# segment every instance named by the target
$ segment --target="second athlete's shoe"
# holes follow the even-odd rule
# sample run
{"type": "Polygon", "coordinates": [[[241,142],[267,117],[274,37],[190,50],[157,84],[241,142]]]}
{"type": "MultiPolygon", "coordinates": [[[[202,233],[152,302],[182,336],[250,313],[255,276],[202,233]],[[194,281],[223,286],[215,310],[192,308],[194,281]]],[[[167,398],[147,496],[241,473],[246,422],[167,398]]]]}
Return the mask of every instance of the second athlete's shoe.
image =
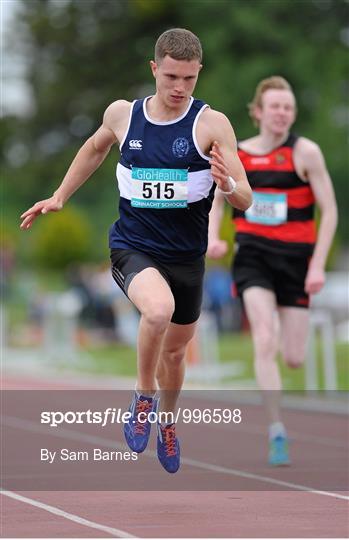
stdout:
{"type": "Polygon", "coordinates": [[[172,473],[176,473],[180,466],[180,447],[179,442],[176,436],[175,429],[175,424],[170,424],[163,427],[159,422],[157,426],[158,431],[157,444],[157,452],[158,458],[161,464],[167,472],[172,473]]]}
{"type": "Polygon", "coordinates": [[[279,435],[269,440],[269,456],[268,461],[270,465],[275,466],[285,466],[290,465],[289,450],[289,442],[287,436],[279,435]]]}
{"type": "Polygon", "coordinates": [[[147,419],[150,412],[156,411],[158,400],[157,398],[144,396],[136,392],[128,411],[131,412],[132,416],[124,425],[124,432],[126,441],[131,450],[138,453],[143,452],[146,448],[150,436],[151,424],[147,419]]]}

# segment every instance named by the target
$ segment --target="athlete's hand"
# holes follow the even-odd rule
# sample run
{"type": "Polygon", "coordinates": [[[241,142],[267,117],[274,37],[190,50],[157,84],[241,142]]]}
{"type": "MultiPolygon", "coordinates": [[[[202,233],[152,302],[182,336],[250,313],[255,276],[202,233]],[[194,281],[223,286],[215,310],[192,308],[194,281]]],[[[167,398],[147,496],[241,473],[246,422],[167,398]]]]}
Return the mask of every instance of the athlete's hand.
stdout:
{"type": "Polygon", "coordinates": [[[63,203],[58,199],[56,195],[53,195],[51,198],[37,202],[34,205],[21,215],[22,222],[20,226],[21,229],[29,229],[36,218],[41,214],[45,214],[49,212],[57,212],[63,208],[63,203]]]}
{"type": "Polygon", "coordinates": [[[306,276],[305,283],[305,290],[307,294],[315,294],[319,292],[323,287],[325,283],[325,273],[323,269],[317,267],[313,267],[310,265],[306,276]]]}
{"type": "Polygon", "coordinates": [[[208,242],[208,246],[206,255],[210,258],[213,259],[218,259],[224,256],[228,251],[228,244],[227,242],[223,240],[218,239],[216,240],[209,240],[208,242]]]}
{"type": "Polygon", "coordinates": [[[223,191],[229,192],[231,190],[231,186],[228,180],[229,175],[229,171],[226,164],[219,146],[218,142],[214,141],[212,148],[210,152],[211,158],[209,162],[211,166],[211,172],[212,176],[218,187],[223,191]]]}

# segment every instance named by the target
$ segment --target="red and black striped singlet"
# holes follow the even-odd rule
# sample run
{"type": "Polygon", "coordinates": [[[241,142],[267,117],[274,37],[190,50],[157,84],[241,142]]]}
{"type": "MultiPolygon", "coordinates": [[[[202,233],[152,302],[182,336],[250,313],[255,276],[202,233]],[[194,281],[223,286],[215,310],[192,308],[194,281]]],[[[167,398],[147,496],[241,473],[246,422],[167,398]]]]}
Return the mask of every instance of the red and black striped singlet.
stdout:
{"type": "Polygon", "coordinates": [[[292,255],[308,256],[312,254],[316,237],[316,231],[314,219],[314,195],[309,184],[305,182],[297,175],[293,160],[293,151],[297,137],[291,133],[285,143],[265,155],[259,155],[251,154],[241,149],[237,152],[244,167],[253,192],[253,206],[245,212],[234,209],[234,219],[236,230],[236,240],[239,245],[254,245],[275,252],[292,255]]]}

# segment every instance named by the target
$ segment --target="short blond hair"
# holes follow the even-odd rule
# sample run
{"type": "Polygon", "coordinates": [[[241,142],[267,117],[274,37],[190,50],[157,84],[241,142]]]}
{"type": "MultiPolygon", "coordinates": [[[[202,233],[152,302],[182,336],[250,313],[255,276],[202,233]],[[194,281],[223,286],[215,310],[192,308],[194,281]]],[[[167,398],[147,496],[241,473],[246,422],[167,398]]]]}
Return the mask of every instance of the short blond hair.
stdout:
{"type": "Polygon", "coordinates": [[[258,127],[259,123],[255,115],[255,111],[256,107],[262,108],[262,97],[264,93],[268,90],[272,89],[281,90],[288,90],[294,95],[293,89],[289,83],[286,79],[280,76],[272,76],[262,80],[257,85],[253,99],[248,105],[249,114],[255,126],[258,127]]]}
{"type": "Polygon", "coordinates": [[[155,48],[155,59],[156,63],[160,63],[163,58],[167,55],[176,60],[187,60],[185,61],[198,60],[200,63],[202,59],[202,47],[199,38],[189,30],[181,28],[174,28],[168,30],[161,34],[156,43],[155,48]]]}

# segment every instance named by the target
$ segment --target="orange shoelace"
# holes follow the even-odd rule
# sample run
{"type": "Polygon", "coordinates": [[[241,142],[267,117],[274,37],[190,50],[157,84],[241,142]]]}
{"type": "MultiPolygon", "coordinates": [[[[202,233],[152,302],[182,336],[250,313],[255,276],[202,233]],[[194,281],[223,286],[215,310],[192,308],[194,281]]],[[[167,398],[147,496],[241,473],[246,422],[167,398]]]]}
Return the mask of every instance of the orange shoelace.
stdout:
{"type": "Polygon", "coordinates": [[[162,433],[165,437],[165,442],[166,454],[168,457],[175,456],[176,454],[176,442],[175,427],[173,424],[172,426],[168,426],[162,429],[162,433]]]}
{"type": "Polygon", "coordinates": [[[146,415],[147,416],[151,411],[152,407],[152,403],[147,401],[143,401],[137,400],[136,411],[137,422],[135,428],[135,433],[138,434],[143,435],[145,434],[146,426],[146,422],[144,422],[145,416],[146,415]],[[142,422],[138,421],[140,412],[141,413],[145,413],[146,414],[142,414],[141,418],[142,422]]]}

